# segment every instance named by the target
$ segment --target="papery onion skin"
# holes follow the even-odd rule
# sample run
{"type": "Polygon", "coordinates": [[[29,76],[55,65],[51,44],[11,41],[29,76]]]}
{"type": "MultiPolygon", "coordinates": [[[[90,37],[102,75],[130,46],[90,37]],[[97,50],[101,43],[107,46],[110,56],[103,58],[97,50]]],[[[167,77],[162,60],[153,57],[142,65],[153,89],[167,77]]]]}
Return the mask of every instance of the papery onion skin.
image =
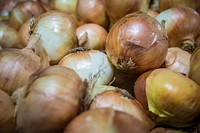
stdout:
{"type": "Polygon", "coordinates": [[[14,105],[13,101],[12,101],[10,96],[6,93],[4,91],[0,90],[0,107],[1,105],[0,112],[0,132],[3,133],[15,133],[14,119],[14,105]]]}
{"type": "Polygon", "coordinates": [[[71,69],[56,65],[47,68],[43,71],[34,79],[27,85],[23,87],[19,91],[14,94],[16,98],[17,105],[16,118],[16,128],[19,133],[34,133],[38,132],[43,133],[61,133],[68,122],[75,117],[80,109],[80,105],[81,101],[84,91],[84,87],[82,82],[79,76],[71,69]]]}
{"type": "Polygon", "coordinates": [[[177,6],[186,6],[191,8],[196,9],[200,6],[200,1],[198,0],[159,0],[158,4],[158,8],[159,12],[161,12],[170,8],[177,6]]]}
{"type": "Polygon", "coordinates": [[[30,75],[32,74],[37,70],[38,70],[41,64],[41,58],[33,52],[33,50],[25,48],[21,50],[22,49],[18,49],[10,48],[11,49],[6,49],[0,50],[0,74],[1,72],[0,79],[0,89],[5,91],[6,92],[10,95],[19,87],[20,87],[27,83],[30,75]]]}
{"type": "Polygon", "coordinates": [[[87,23],[85,24],[84,24],[80,26],[76,29],[76,35],[78,39],[79,43],[78,45],[81,47],[103,51],[105,50],[105,45],[108,32],[107,32],[105,28],[97,24],[91,23],[87,23]]]}
{"type": "Polygon", "coordinates": [[[36,17],[45,12],[45,10],[42,5],[38,2],[34,1],[22,1],[24,2],[19,2],[14,8],[11,12],[10,14],[9,21],[10,26],[17,30],[19,30],[19,29],[24,22],[34,16],[35,17],[36,17]]]}
{"type": "Polygon", "coordinates": [[[89,50],[87,51],[78,51],[74,53],[70,53],[61,59],[58,65],[64,66],[72,69],[77,72],[80,77],[81,77],[82,81],[86,81],[85,80],[92,86],[97,85],[105,85],[109,83],[110,83],[113,78],[114,74],[114,67],[110,62],[106,54],[97,50],[89,50]]]}
{"type": "Polygon", "coordinates": [[[189,78],[196,82],[199,86],[200,84],[200,46],[196,48],[194,52],[193,52],[191,56],[190,62],[189,66],[190,64],[189,77],[189,78]]]}
{"type": "Polygon", "coordinates": [[[97,95],[96,96],[93,100],[90,106],[90,109],[101,108],[112,108],[115,110],[124,112],[129,114],[133,116],[144,124],[148,130],[151,130],[155,125],[153,121],[145,114],[144,110],[138,101],[135,99],[134,98],[130,99],[122,94],[114,90],[107,90],[109,91],[105,91],[97,95]]]}
{"type": "Polygon", "coordinates": [[[183,74],[188,76],[190,67],[190,60],[191,54],[178,47],[170,47],[169,49],[168,47],[168,52],[166,57],[165,60],[164,64],[166,68],[168,68],[177,72],[179,72],[183,74]]]}
{"type": "Polygon", "coordinates": [[[194,9],[187,7],[174,7],[159,13],[159,14],[156,18],[160,23],[164,22],[164,26],[167,32],[169,44],[169,47],[179,47],[184,49],[187,51],[192,52],[195,46],[196,41],[200,34],[200,29],[199,25],[200,20],[200,16],[194,9]]]}
{"type": "Polygon", "coordinates": [[[151,72],[151,74],[147,77],[146,82],[146,92],[148,104],[148,107],[150,111],[158,116],[158,118],[154,121],[158,124],[160,124],[169,125],[175,127],[186,127],[194,125],[198,121],[199,121],[198,117],[200,112],[200,86],[190,79],[179,73],[166,68],[160,68],[151,72]]]}
{"type": "Polygon", "coordinates": [[[167,53],[168,44],[167,35],[165,29],[161,26],[157,20],[142,12],[136,12],[126,16],[121,19],[113,26],[109,32],[107,37],[106,48],[106,52],[110,60],[116,68],[123,71],[127,71],[133,73],[141,73],[148,70],[160,67],[162,63],[163,63],[167,53]]]}
{"type": "Polygon", "coordinates": [[[6,24],[2,24],[1,22],[0,27],[0,44],[2,48],[23,48],[23,45],[21,45],[20,39],[17,31],[13,28],[6,24]]]}
{"type": "Polygon", "coordinates": [[[68,15],[65,13],[56,10],[53,10],[46,12],[39,17],[36,21],[36,23],[33,30],[33,34],[40,34],[41,36],[41,40],[40,38],[39,44],[43,46],[47,52],[48,55],[50,59],[50,63],[53,64],[57,64],[63,56],[64,57],[69,51],[69,50],[75,47],[76,47],[77,43],[76,32],[76,25],[70,15],[68,15]]]}
{"type": "Polygon", "coordinates": [[[71,121],[66,127],[64,131],[64,133],[109,133],[148,133],[148,131],[144,125],[139,121],[133,117],[127,114],[122,112],[116,111],[110,108],[106,108],[102,109],[94,109],[87,111],[84,112],[71,121]],[[81,122],[81,126],[80,124],[81,122]]]}
{"type": "Polygon", "coordinates": [[[104,0],[78,0],[77,7],[77,13],[81,20],[82,20],[87,23],[94,23],[98,24],[102,26],[103,26],[106,30],[109,24],[109,22],[105,9],[104,4],[104,0]]]}

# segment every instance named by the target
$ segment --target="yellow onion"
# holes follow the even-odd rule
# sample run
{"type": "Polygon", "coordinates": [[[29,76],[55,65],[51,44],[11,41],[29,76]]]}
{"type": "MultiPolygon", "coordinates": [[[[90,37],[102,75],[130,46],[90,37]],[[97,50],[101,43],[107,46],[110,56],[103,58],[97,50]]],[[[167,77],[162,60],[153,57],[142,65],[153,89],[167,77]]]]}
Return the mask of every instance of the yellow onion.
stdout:
{"type": "Polygon", "coordinates": [[[15,133],[14,116],[14,105],[13,101],[12,101],[10,96],[6,93],[4,91],[0,90],[0,108],[1,106],[0,111],[0,132],[3,133],[15,133]]]}
{"type": "Polygon", "coordinates": [[[61,59],[59,63],[57,64],[73,69],[79,75],[83,82],[84,81],[86,80],[89,84],[91,86],[100,85],[104,85],[110,83],[113,78],[114,72],[114,68],[112,64],[110,62],[106,54],[97,50],[86,50],[82,51],[75,51],[74,53],[70,53],[61,59]]]}
{"type": "Polygon", "coordinates": [[[110,30],[107,37],[106,48],[106,52],[110,60],[114,66],[118,69],[123,71],[127,71],[133,73],[141,73],[143,72],[151,69],[160,67],[162,63],[163,63],[167,53],[168,44],[167,35],[165,30],[159,22],[145,13],[141,12],[135,12],[124,17],[117,22],[110,30]]]}
{"type": "Polygon", "coordinates": [[[48,67],[35,75],[35,77],[29,83],[16,91],[13,96],[16,101],[16,128],[19,133],[62,133],[65,126],[72,119],[77,115],[80,109],[80,105],[81,101],[84,91],[84,87],[83,83],[78,75],[71,69],[56,65],[48,67]]]}
{"type": "Polygon", "coordinates": [[[105,108],[103,109],[95,109],[87,111],[84,112],[71,121],[66,127],[63,133],[148,133],[148,131],[144,125],[139,121],[135,118],[130,115],[127,114],[122,112],[116,111],[110,108],[105,108]]]}
{"type": "Polygon", "coordinates": [[[189,77],[190,78],[194,81],[199,85],[200,85],[200,73],[199,75],[200,71],[200,47],[197,47],[193,53],[192,53],[190,61],[190,64],[189,77]]]}
{"type": "Polygon", "coordinates": [[[191,126],[198,122],[199,122],[200,108],[200,86],[190,79],[179,73],[166,68],[162,68],[152,71],[151,74],[147,77],[146,82],[146,93],[149,111],[150,111],[156,115],[158,117],[154,120],[157,124],[168,125],[175,127],[186,127],[191,126]]]}
{"type": "Polygon", "coordinates": [[[116,22],[121,18],[128,14],[133,12],[140,11],[147,12],[149,5],[149,0],[122,0],[124,1],[118,0],[104,0],[105,2],[105,9],[107,14],[108,14],[110,22],[110,26],[111,28],[114,24],[116,22]]]}
{"type": "Polygon", "coordinates": [[[124,93],[124,92],[118,89],[116,90],[109,90],[103,91],[103,92],[96,95],[92,102],[90,106],[90,109],[101,108],[112,108],[118,111],[121,111],[129,114],[133,116],[144,124],[148,130],[151,130],[155,125],[151,119],[145,114],[144,110],[138,101],[132,97],[131,99],[129,96],[129,94],[127,95],[128,92],[124,93]]]}
{"type": "Polygon", "coordinates": [[[107,29],[107,28],[109,24],[108,18],[106,13],[105,10],[104,4],[104,0],[78,0],[77,7],[77,13],[81,20],[82,20],[87,23],[95,23],[100,25],[107,29]]]}
{"type": "Polygon", "coordinates": [[[45,10],[42,5],[38,2],[34,1],[24,1],[17,3],[17,4],[11,12],[10,14],[9,21],[10,26],[17,30],[19,30],[19,29],[24,22],[34,16],[35,17],[36,17],[45,12],[45,10]]]}
{"type": "Polygon", "coordinates": [[[76,29],[76,35],[78,39],[78,44],[80,47],[84,47],[86,48],[99,50],[104,51],[105,49],[105,45],[108,32],[107,32],[105,28],[97,24],[91,23],[87,23],[85,24],[84,24],[80,26],[76,29]]]}
{"type": "Polygon", "coordinates": [[[200,1],[198,0],[159,0],[158,5],[158,10],[161,12],[167,9],[177,6],[186,6],[191,8],[196,9],[199,7],[200,7],[200,1]]]}
{"type": "Polygon", "coordinates": [[[0,44],[2,48],[23,48],[23,45],[21,44],[19,36],[17,31],[13,28],[6,24],[2,24],[1,22],[0,27],[0,44]]]}
{"type": "Polygon", "coordinates": [[[159,13],[157,12],[159,11],[154,10],[149,8],[147,12],[147,14],[154,18],[156,18],[159,13]]]}
{"type": "Polygon", "coordinates": [[[77,45],[76,30],[76,25],[70,15],[68,15],[65,13],[56,10],[53,10],[46,12],[43,14],[37,19],[33,29],[33,34],[39,34],[41,35],[41,39],[39,40],[39,44],[43,46],[47,52],[48,55],[50,59],[50,63],[53,64],[57,64],[61,58],[65,56],[69,51],[69,50],[73,48],[77,45]]]}
{"type": "Polygon", "coordinates": [[[42,50],[42,48],[37,45],[36,45],[39,39],[39,37],[34,38],[34,37],[30,39],[28,47],[26,47],[22,49],[9,48],[0,50],[0,74],[1,72],[0,79],[0,89],[5,91],[6,92],[10,95],[18,88],[22,86],[27,83],[30,75],[37,71],[40,67],[47,66],[48,66],[48,61],[46,65],[45,60],[49,60],[48,59],[45,51],[42,50]],[[36,46],[35,48],[33,47],[36,46]]]}
{"type": "Polygon", "coordinates": [[[174,7],[159,13],[159,14],[156,18],[160,23],[164,22],[163,23],[167,32],[169,44],[169,47],[179,47],[191,53],[194,50],[195,46],[196,43],[200,43],[200,42],[197,42],[197,38],[199,37],[200,33],[200,26],[199,28],[200,20],[200,15],[193,9],[189,7],[174,7]]]}
{"type": "Polygon", "coordinates": [[[189,74],[190,64],[190,60],[191,54],[185,51],[180,48],[176,47],[172,47],[168,48],[167,56],[166,56],[164,64],[166,68],[168,68],[174,71],[179,72],[183,74],[187,75],[189,74]]]}

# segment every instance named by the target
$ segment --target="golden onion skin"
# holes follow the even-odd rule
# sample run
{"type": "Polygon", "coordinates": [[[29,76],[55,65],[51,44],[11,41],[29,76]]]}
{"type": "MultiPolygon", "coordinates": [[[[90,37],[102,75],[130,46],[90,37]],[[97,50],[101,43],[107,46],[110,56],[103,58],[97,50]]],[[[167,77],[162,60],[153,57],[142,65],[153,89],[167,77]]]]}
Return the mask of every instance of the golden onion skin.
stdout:
{"type": "Polygon", "coordinates": [[[141,12],[135,12],[137,13],[130,14],[126,16],[121,19],[113,26],[108,34],[106,45],[106,52],[109,58],[115,67],[120,70],[124,71],[128,71],[134,73],[141,73],[143,72],[151,69],[160,67],[166,57],[168,45],[167,34],[164,28],[157,20],[149,16],[145,13],[141,12]]]}
{"type": "Polygon", "coordinates": [[[148,105],[148,107],[150,111],[158,116],[159,117],[155,119],[156,124],[161,124],[168,125],[176,127],[186,127],[191,126],[198,122],[199,121],[198,117],[200,113],[200,86],[190,79],[179,73],[166,68],[160,68],[151,72],[151,74],[147,77],[146,82],[146,93],[148,105]]]}

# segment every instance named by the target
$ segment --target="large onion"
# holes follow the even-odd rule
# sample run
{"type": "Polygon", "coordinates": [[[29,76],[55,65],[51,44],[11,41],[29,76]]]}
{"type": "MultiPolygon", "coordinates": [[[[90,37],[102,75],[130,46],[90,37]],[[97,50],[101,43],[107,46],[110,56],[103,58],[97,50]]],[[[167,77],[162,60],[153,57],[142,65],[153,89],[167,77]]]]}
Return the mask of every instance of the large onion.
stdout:
{"type": "Polygon", "coordinates": [[[40,38],[39,44],[43,46],[47,52],[48,55],[50,59],[50,63],[53,64],[54,64],[58,63],[60,59],[68,53],[70,49],[74,48],[77,44],[76,33],[76,25],[71,17],[65,13],[54,10],[52,10],[47,12],[46,12],[40,16],[36,22],[35,27],[34,25],[33,33],[42,35],[41,36],[41,40],[40,38]]]}
{"type": "Polygon", "coordinates": [[[166,68],[161,68],[153,71],[151,73],[147,78],[146,81],[146,93],[148,105],[148,107],[150,111],[158,116],[154,121],[158,124],[163,124],[172,126],[177,127],[185,127],[193,125],[198,122],[199,122],[199,118],[198,117],[200,114],[200,86],[190,79],[179,73],[166,68]]]}
{"type": "Polygon", "coordinates": [[[4,91],[0,90],[0,108],[1,106],[0,111],[0,132],[3,133],[15,133],[14,122],[14,105],[13,101],[12,101],[10,96],[6,93],[4,91]]]}
{"type": "Polygon", "coordinates": [[[139,121],[130,115],[127,114],[122,112],[116,111],[112,109],[108,108],[103,108],[105,109],[95,109],[84,112],[71,121],[66,127],[64,131],[64,133],[148,133],[148,131],[144,125],[139,121]]]}
{"type": "Polygon", "coordinates": [[[166,31],[165,31],[164,27],[161,26],[157,20],[142,12],[135,12],[137,13],[133,13],[126,16],[121,19],[113,26],[108,34],[106,45],[106,52],[110,60],[117,69],[124,71],[129,71],[135,73],[140,73],[148,70],[151,69],[160,67],[162,63],[163,63],[167,53],[168,44],[166,31]]]}
{"type": "Polygon", "coordinates": [[[76,116],[80,109],[80,104],[84,91],[84,87],[82,82],[79,76],[71,69],[56,65],[47,68],[35,75],[35,78],[26,85],[15,92],[13,96],[16,101],[16,128],[19,133],[62,133],[65,126],[70,120],[76,116]]]}
{"type": "Polygon", "coordinates": [[[200,20],[200,15],[194,9],[187,7],[174,7],[160,13],[156,18],[160,23],[164,22],[164,25],[168,35],[169,43],[169,47],[180,47],[189,52],[191,52],[194,50],[196,42],[197,43],[199,44],[200,42],[197,42],[197,38],[199,37],[200,33],[200,26],[199,28],[200,20]]]}

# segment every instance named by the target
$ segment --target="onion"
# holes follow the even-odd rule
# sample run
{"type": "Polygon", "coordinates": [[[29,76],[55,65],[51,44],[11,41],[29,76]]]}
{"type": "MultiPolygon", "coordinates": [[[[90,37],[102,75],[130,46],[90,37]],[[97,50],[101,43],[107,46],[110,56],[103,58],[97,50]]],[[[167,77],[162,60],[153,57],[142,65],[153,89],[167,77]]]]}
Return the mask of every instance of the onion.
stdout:
{"type": "Polygon", "coordinates": [[[99,50],[104,51],[105,49],[105,45],[108,32],[107,32],[105,28],[97,24],[91,23],[86,23],[88,24],[84,24],[80,26],[76,29],[76,35],[78,39],[79,43],[77,44],[81,47],[85,47],[86,48],[99,50]]]}
{"type": "Polygon", "coordinates": [[[71,69],[56,65],[47,68],[42,71],[28,84],[21,88],[12,95],[16,101],[16,128],[19,133],[37,133],[35,132],[44,133],[61,133],[68,122],[76,116],[80,109],[80,104],[82,96],[83,96],[84,88],[83,84],[79,76],[71,69]]]}
{"type": "Polygon", "coordinates": [[[47,52],[48,55],[50,59],[50,63],[53,64],[57,64],[61,58],[65,56],[69,51],[71,49],[75,47],[77,42],[76,35],[76,26],[73,20],[70,16],[66,14],[55,10],[51,10],[43,14],[36,20],[36,24],[34,25],[33,34],[40,34],[41,36],[41,40],[40,38],[39,44],[43,46],[47,52]]]}
{"type": "Polygon", "coordinates": [[[174,129],[166,128],[158,127],[154,129],[149,133],[194,133],[196,132],[191,132],[185,131],[178,129],[174,129]]]}
{"type": "Polygon", "coordinates": [[[191,54],[185,51],[180,48],[176,47],[170,47],[169,49],[168,47],[168,52],[164,63],[166,68],[168,68],[177,72],[179,72],[183,74],[188,75],[190,67],[190,60],[191,54]]]}
{"type": "Polygon", "coordinates": [[[25,1],[23,2],[19,2],[14,8],[11,12],[10,14],[9,21],[10,26],[17,30],[19,30],[19,29],[24,22],[34,16],[35,17],[36,17],[45,12],[44,8],[43,7],[39,2],[31,1],[25,1]]]}
{"type": "Polygon", "coordinates": [[[119,90],[113,90],[105,91],[97,95],[96,96],[93,100],[90,106],[90,109],[101,108],[112,108],[118,111],[126,112],[127,113],[133,116],[144,124],[148,130],[151,130],[155,125],[151,119],[147,117],[147,116],[144,111],[141,105],[132,97],[132,99],[129,99],[126,95],[127,91],[125,94],[118,89],[119,90]]]}
{"type": "Polygon", "coordinates": [[[200,26],[199,28],[200,20],[200,16],[194,9],[187,7],[173,7],[175,8],[171,8],[160,13],[156,18],[160,23],[164,22],[165,28],[167,31],[168,36],[169,40],[169,47],[180,47],[185,50],[191,53],[192,53],[195,47],[195,43],[200,43],[196,41],[200,34],[200,26]]]}
{"type": "Polygon", "coordinates": [[[32,36],[27,47],[22,49],[18,49],[10,48],[0,50],[0,74],[1,72],[0,79],[0,89],[5,91],[6,92],[10,95],[18,88],[22,86],[28,82],[29,76],[35,72],[40,68],[45,67],[49,65],[47,60],[48,60],[46,53],[37,43],[39,39],[39,37],[37,36],[32,36]]]}
{"type": "Polygon", "coordinates": [[[123,0],[123,2],[120,0],[105,0],[105,9],[107,14],[108,14],[110,22],[110,28],[121,18],[128,14],[133,12],[140,11],[147,12],[149,5],[149,1],[151,0],[123,0]]]}
{"type": "Polygon", "coordinates": [[[156,18],[158,15],[159,14],[158,11],[152,9],[148,9],[147,14],[154,18],[156,18]]]}
{"type": "MultiPolygon", "coordinates": [[[[70,53],[61,59],[61,60],[58,64],[72,69],[77,72],[77,73],[84,82],[86,79],[90,86],[100,85],[104,85],[110,83],[113,78],[114,72],[114,68],[112,64],[110,62],[106,55],[98,50],[86,50],[84,51],[79,51],[72,53],[70,53]]],[[[76,48],[75,50],[77,50],[76,48]]]]}
{"type": "Polygon", "coordinates": [[[191,126],[198,122],[199,120],[198,115],[199,117],[200,111],[200,86],[190,79],[179,73],[166,68],[162,68],[152,71],[151,74],[147,77],[146,82],[146,94],[148,103],[148,107],[150,111],[158,116],[154,121],[158,124],[169,125],[175,127],[186,127],[191,126]]]}
{"type": "Polygon", "coordinates": [[[14,122],[13,123],[14,117],[14,104],[11,99],[11,98],[8,94],[1,90],[0,91],[0,107],[1,105],[0,112],[0,132],[3,133],[15,133],[14,122]]]}
{"type": "Polygon", "coordinates": [[[21,44],[19,36],[17,31],[8,25],[6,24],[1,23],[0,26],[0,44],[2,48],[22,48],[23,46],[21,44]]]}
{"type": "Polygon", "coordinates": [[[159,0],[158,6],[158,10],[161,12],[167,9],[177,6],[186,6],[191,8],[196,9],[200,6],[200,1],[198,0],[159,0]]]}
{"type": "Polygon", "coordinates": [[[71,121],[66,127],[64,131],[64,133],[148,133],[148,131],[144,125],[139,121],[130,115],[127,114],[122,112],[116,111],[112,109],[108,108],[104,108],[106,109],[95,109],[84,112],[71,121]]]}
{"type": "Polygon", "coordinates": [[[136,73],[141,73],[148,70],[160,67],[162,63],[163,63],[167,53],[168,44],[167,35],[165,29],[161,26],[157,20],[142,12],[136,12],[126,16],[121,19],[113,26],[109,32],[107,37],[106,48],[106,52],[110,60],[115,67],[120,70],[128,72],[138,74],[136,73]]]}
{"type": "Polygon", "coordinates": [[[78,0],[77,7],[77,13],[81,20],[82,20],[87,23],[94,23],[98,24],[102,26],[103,26],[106,30],[109,24],[108,18],[106,13],[105,10],[104,4],[104,0],[78,0]]]}
{"type": "Polygon", "coordinates": [[[189,66],[190,64],[189,77],[190,78],[194,81],[199,85],[200,85],[200,75],[199,77],[200,73],[199,75],[200,71],[200,47],[197,47],[194,52],[193,52],[191,56],[190,62],[189,66]]]}

